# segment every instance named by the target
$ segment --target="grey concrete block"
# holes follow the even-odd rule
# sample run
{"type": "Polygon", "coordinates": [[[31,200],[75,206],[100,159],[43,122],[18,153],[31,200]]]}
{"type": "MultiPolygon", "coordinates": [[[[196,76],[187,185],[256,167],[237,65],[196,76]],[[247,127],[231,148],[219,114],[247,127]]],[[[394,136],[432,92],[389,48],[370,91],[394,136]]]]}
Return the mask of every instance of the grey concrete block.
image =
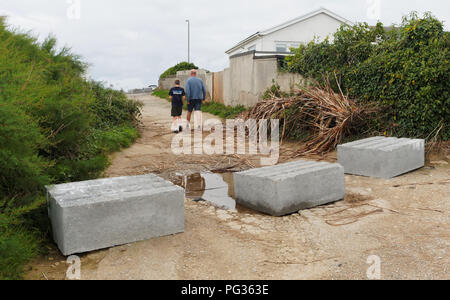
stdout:
{"type": "Polygon", "coordinates": [[[274,216],[282,216],[302,210],[338,201],[345,197],[345,179],[343,167],[337,164],[333,164],[322,162],[297,161],[290,163],[250,170],[234,174],[235,194],[237,202],[246,207],[274,216]]]}
{"type": "Polygon", "coordinates": [[[54,234],[54,239],[63,254],[68,255],[87,252],[178,233],[184,232],[184,189],[151,174],[143,176],[111,178],[52,186],[47,186],[47,195],[49,214],[54,234]]]}
{"type": "Polygon", "coordinates": [[[423,167],[425,163],[425,141],[417,139],[374,137],[338,146],[338,161],[344,168],[346,173],[348,174],[389,179],[423,167]]]}

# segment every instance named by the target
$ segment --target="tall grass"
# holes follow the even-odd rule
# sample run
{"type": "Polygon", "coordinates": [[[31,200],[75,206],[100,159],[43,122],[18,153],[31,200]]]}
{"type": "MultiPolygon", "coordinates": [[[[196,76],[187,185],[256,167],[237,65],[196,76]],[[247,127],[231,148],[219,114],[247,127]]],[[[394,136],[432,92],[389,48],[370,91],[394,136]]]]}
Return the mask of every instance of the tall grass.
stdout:
{"type": "Polygon", "coordinates": [[[227,106],[223,104],[215,102],[205,102],[202,108],[202,111],[205,112],[218,116],[221,118],[226,119],[233,119],[235,118],[247,109],[243,106],[237,106],[235,107],[227,106]]]}

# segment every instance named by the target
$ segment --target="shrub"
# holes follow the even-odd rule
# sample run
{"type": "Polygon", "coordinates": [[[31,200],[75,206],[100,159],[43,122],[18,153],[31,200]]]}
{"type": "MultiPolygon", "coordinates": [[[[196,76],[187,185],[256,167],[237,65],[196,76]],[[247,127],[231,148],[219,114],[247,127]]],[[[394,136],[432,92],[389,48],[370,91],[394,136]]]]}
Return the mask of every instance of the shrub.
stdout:
{"type": "Polygon", "coordinates": [[[280,85],[273,80],[272,81],[272,86],[267,89],[262,97],[262,100],[268,100],[275,97],[279,98],[288,96],[288,93],[282,91],[280,85]]]}
{"type": "MultiPolygon", "coordinates": [[[[450,119],[449,85],[450,71],[449,32],[444,32],[443,24],[428,13],[420,19],[415,12],[406,17],[398,28],[386,31],[380,22],[376,27],[370,27],[366,24],[359,24],[352,27],[342,26],[334,35],[333,44],[326,40],[322,42],[314,41],[295,50],[295,56],[287,58],[289,71],[300,73],[304,76],[313,78],[322,84],[326,78],[336,78],[346,93],[363,101],[389,107],[389,114],[380,116],[376,122],[380,124],[380,128],[396,135],[402,136],[427,138],[440,127],[440,139],[449,140],[450,130],[448,126],[450,119]]],[[[333,85],[337,90],[337,84],[333,85]]]]}
{"type": "Polygon", "coordinates": [[[142,103],[135,100],[130,99],[122,92],[107,88],[101,82],[90,82],[91,88],[94,94],[94,101],[89,105],[96,117],[96,128],[107,128],[117,126],[123,124],[138,125],[141,115],[142,103]]]}
{"type": "Polygon", "coordinates": [[[182,71],[195,69],[199,69],[195,64],[186,62],[182,62],[172,67],[167,70],[162,74],[161,73],[160,79],[163,79],[169,76],[171,76],[176,75],[178,71],[182,71]]]}
{"type": "Polygon", "coordinates": [[[0,208],[5,209],[5,213],[0,214],[0,280],[15,280],[20,279],[24,272],[23,266],[38,254],[46,252],[41,246],[47,238],[49,231],[49,224],[47,214],[47,210],[44,205],[45,201],[45,197],[36,198],[35,196],[32,201],[26,201],[34,204],[19,207],[21,208],[8,208],[4,201],[0,200],[0,208]]]}
{"type": "Polygon", "coordinates": [[[245,107],[240,105],[235,107],[227,106],[223,104],[215,102],[205,102],[202,108],[203,112],[206,112],[217,116],[223,119],[233,119],[243,112],[247,110],[245,107]]]}
{"type": "Polygon", "coordinates": [[[160,98],[168,100],[170,100],[170,97],[169,92],[171,91],[167,90],[158,89],[156,90],[151,94],[153,95],[160,98]]]}
{"type": "Polygon", "coordinates": [[[30,260],[38,254],[39,244],[36,239],[35,236],[25,229],[22,228],[10,230],[9,227],[8,220],[5,215],[0,215],[0,280],[19,280],[24,272],[23,265],[27,264],[30,260]]]}
{"type": "Polygon", "coordinates": [[[49,182],[49,178],[44,172],[46,165],[46,160],[38,155],[38,149],[45,144],[45,140],[35,122],[16,106],[5,105],[0,104],[0,200],[10,194],[15,197],[38,191],[49,182]]]}
{"type": "Polygon", "coordinates": [[[142,104],[129,99],[121,92],[106,88],[102,83],[86,81],[83,75],[87,65],[67,48],[55,49],[56,41],[52,36],[41,43],[29,35],[8,29],[4,19],[0,17],[0,275],[1,279],[16,279],[20,277],[24,264],[37,253],[48,231],[48,219],[42,194],[46,184],[83,180],[97,178],[109,164],[108,154],[123,147],[128,147],[138,136],[137,128],[139,121],[142,104]]]}
{"type": "MultiPolygon", "coordinates": [[[[0,51],[0,104],[2,108],[1,115],[7,127],[0,128],[10,138],[0,141],[0,156],[5,157],[0,164],[0,172],[11,175],[0,178],[0,191],[15,194],[42,188],[51,176],[54,183],[91,178],[99,174],[107,165],[105,154],[118,149],[115,143],[106,144],[100,147],[92,143],[94,134],[98,134],[95,129],[103,130],[115,138],[122,138],[112,134],[120,127],[127,129],[138,126],[142,104],[128,99],[124,93],[106,88],[102,83],[86,81],[83,76],[86,66],[77,55],[72,54],[68,48],[56,49],[56,40],[51,36],[41,44],[27,34],[23,34],[9,30],[1,18],[0,23],[0,40],[2,44],[0,51]],[[20,145],[12,144],[12,139],[16,139],[20,145]],[[113,148],[107,149],[110,144],[113,148]]],[[[117,141],[117,144],[129,145],[129,141],[117,141]]]]}

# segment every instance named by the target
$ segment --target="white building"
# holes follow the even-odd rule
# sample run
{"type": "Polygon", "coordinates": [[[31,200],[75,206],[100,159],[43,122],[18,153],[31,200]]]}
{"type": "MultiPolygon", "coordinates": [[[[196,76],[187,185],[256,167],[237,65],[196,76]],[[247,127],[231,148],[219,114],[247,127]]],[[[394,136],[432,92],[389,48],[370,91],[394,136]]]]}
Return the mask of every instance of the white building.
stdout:
{"type": "Polygon", "coordinates": [[[320,9],[266,30],[255,33],[246,39],[240,42],[226,52],[230,56],[250,51],[267,52],[282,54],[288,54],[291,48],[297,48],[302,44],[308,43],[317,37],[319,40],[323,40],[328,36],[332,37],[332,34],[336,32],[342,24],[354,25],[351,22],[324,8],[320,9]]]}

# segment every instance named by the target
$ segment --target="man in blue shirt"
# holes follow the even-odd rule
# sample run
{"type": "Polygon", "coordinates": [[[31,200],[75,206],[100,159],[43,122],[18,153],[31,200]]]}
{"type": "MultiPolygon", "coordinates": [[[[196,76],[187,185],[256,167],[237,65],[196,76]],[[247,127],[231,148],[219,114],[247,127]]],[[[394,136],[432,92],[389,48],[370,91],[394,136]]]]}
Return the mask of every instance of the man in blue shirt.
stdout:
{"type": "MultiPolygon", "coordinates": [[[[196,115],[197,113],[201,119],[201,112],[202,104],[206,97],[207,93],[206,88],[202,80],[197,77],[197,70],[193,69],[195,70],[191,70],[191,77],[187,80],[186,85],[186,97],[188,106],[187,121],[189,126],[191,119],[192,113],[195,109],[196,115]]],[[[200,126],[201,122],[199,125],[200,126]]]]}

